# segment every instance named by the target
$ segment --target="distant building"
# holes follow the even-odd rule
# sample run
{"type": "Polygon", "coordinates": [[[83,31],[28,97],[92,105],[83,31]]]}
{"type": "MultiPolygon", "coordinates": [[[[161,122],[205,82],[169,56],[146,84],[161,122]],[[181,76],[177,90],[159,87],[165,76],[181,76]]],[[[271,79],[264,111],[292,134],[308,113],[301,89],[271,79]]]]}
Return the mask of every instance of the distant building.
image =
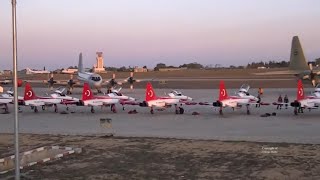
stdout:
{"type": "Polygon", "coordinates": [[[73,74],[78,72],[78,69],[66,68],[68,69],[64,69],[60,72],[62,73],[69,74],[73,74]]]}
{"type": "Polygon", "coordinates": [[[266,69],[266,67],[264,66],[261,66],[257,67],[257,69],[266,69]]]}
{"type": "Polygon", "coordinates": [[[104,64],[103,53],[101,52],[97,52],[96,63],[93,68],[93,72],[103,72],[105,71],[104,64]]]}
{"type": "Polygon", "coordinates": [[[3,75],[12,75],[12,71],[10,70],[3,70],[3,75]]]}
{"type": "Polygon", "coordinates": [[[176,71],[187,70],[187,67],[183,67],[185,68],[159,68],[159,71],[163,72],[168,71],[176,71]]]}
{"type": "Polygon", "coordinates": [[[148,72],[148,69],[146,68],[136,66],[135,68],[134,66],[134,72],[148,72]]]}

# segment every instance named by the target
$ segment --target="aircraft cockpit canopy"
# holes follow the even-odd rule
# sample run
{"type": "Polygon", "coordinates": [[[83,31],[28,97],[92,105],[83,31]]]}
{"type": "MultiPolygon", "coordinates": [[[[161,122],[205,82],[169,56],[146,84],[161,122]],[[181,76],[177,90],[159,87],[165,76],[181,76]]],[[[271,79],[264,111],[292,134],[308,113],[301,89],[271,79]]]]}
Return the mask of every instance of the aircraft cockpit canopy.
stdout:
{"type": "Polygon", "coordinates": [[[170,92],[176,96],[182,96],[182,93],[176,90],[174,90],[170,92]]]}
{"type": "Polygon", "coordinates": [[[62,96],[64,96],[66,95],[62,93],[66,90],[65,89],[64,87],[60,87],[56,89],[55,92],[56,93],[62,96]]]}
{"type": "Polygon", "coordinates": [[[114,95],[118,96],[122,96],[123,95],[119,92],[113,92],[114,95]]]}
{"type": "Polygon", "coordinates": [[[240,87],[239,92],[242,92],[247,93],[249,91],[250,87],[248,84],[244,84],[240,87]]]}
{"type": "Polygon", "coordinates": [[[239,92],[240,93],[242,93],[247,95],[248,97],[250,95],[248,91],[250,88],[251,87],[247,84],[244,84],[240,87],[239,92]]]}

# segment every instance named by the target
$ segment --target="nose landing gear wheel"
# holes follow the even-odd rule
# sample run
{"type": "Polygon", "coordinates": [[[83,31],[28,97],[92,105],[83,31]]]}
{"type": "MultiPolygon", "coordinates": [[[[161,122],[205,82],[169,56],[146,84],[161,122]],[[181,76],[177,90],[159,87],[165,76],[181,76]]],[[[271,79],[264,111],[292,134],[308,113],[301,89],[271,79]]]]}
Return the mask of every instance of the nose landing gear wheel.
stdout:
{"type": "Polygon", "coordinates": [[[93,107],[91,107],[91,113],[94,113],[95,111],[93,107]]]}
{"type": "Polygon", "coordinates": [[[117,112],[115,106],[116,105],[112,105],[111,108],[112,112],[115,113],[117,112]]]}
{"type": "Polygon", "coordinates": [[[179,110],[180,114],[184,114],[184,108],[180,107],[179,110]]]}

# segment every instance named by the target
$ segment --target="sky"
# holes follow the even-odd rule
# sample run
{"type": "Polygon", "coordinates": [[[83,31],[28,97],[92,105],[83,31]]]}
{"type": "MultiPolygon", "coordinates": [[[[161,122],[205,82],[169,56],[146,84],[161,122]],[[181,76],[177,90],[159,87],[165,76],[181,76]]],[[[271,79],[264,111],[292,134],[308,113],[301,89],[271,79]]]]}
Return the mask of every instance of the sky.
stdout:
{"type": "MultiPolygon", "coordinates": [[[[103,52],[105,66],[111,67],[132,66],[146,66],[152,68],[158,63],[177,66],[186,63],[197,62],[204,65],[214,65],[219,64],[223,66],[236,65],[245,65],[252,61],[289,60],[292,36],[298,35],[302,44],[306,58],[310,61],[320,57],[320,0],[270,0],[266,1],[248,0],[93,0],[17,0],[18,55],[18,64],[19,70],[28,67],[35,69],[41,69],[45,66],[49,70],[77,65],[79,52],[83,52],[84,67],[92,67],[95,61],[97,51],[103,52]]],[[[7,69],[12,69],[12,41],[11,0],[0,0],[0,70],[7,69]]]]}

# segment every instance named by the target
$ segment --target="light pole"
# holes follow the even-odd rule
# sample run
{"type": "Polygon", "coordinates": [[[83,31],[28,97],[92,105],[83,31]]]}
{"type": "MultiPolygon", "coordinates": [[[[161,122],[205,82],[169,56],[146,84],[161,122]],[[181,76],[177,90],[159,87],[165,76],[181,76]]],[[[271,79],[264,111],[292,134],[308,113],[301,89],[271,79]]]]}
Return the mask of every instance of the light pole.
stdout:
{"type": "Polygon", "coordinates": [[[19,147],[19,131],[18,112],[18,98],[17,73],[17,36],[16,17],[16,0],[12,0],[12,25],[13,45],[13,61],[14,87],[14,121],[15,147],[15,178],[16,180],[20,180],[20,166],[19,147]]]}

